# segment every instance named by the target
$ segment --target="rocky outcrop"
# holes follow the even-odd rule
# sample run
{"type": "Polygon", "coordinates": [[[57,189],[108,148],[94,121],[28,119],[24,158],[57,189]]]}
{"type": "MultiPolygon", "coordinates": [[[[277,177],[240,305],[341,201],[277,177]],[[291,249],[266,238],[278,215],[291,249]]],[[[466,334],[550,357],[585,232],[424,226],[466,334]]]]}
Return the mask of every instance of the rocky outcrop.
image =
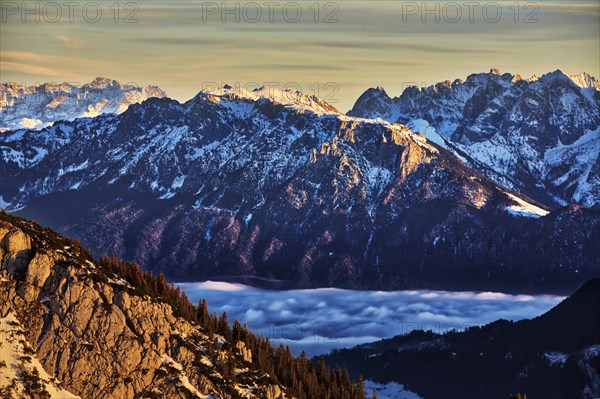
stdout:
{"type": "Polygon", "coordinates": [[[235,345],[238,351],[238,353],[244,360],[245,361],[251,363],[252,361],[252,353],[250,349],[246,347],[245,343],[241,341],[237,341],[235,345]]]}
{"type": "MultiPolygon", "coordinates": [[[[225,389],[224,379],[215,365],[232,357],[241,374],[246,376],[245,381],[253,381],[257,375],[264,379],[264,371],[248,368],[252,358],[251,351],[242,343],[237,344],[238,355],[228,349],[220,336],[209,337],[197,326],[175,315],[170,305],[140,294],[132,293],[130,285],[115,276],[106,276],[93,261],[86,259],[81,251],[65,242],[37,231],[35,240],[21,228],[0,219],[1,276],[0,281],[0,318],[15,317],[19,324],[26,327],[23,331],[24,338],[32,353],[53,381],[60,381],[60,387],[84,398],[231,398],[225,389]]],[[[259,389],[267,389],[273,399],[286,397],[282,387],[266,385],[259,386],[250,383],[234,388],[241,397],[254,398],[259,389]]],[[[1,388],[17,394],[8,384],[1,388]]],[[[16,359],[15,367],[20,366],[23,360],[16,359]]],[[[7,370],[0,367],[0,376],[7,370]]],[[[21,381],[18,376],[13,376],[14,381],[21,381]]]]}
{"type": "Polygon", "coordinates": [[[3,257],[3,266],[11,273],[17,273],[22,272],[26,268],[31,256],[31,241],[29,237],[25,235],[22,231],[9,225],[4,226],[0,226],[0,253],[3,257]]]}
{"type": "Polygon", "coordinates": [[[266,399],[280,399],[284,397],[282,392],[280,388],[277,386],[270,386],[265,390],[264,394],[266,399]]]}

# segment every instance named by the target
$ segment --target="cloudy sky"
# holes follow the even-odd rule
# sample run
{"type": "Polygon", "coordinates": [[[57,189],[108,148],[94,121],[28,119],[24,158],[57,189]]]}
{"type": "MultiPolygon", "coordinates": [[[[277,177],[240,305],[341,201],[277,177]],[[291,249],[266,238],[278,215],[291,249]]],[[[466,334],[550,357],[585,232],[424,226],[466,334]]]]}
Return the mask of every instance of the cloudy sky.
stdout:
{"type": "Polygon", "coordinates": [[[465,78],[469,73],[487,71],[492,67],[527,77],[559,69],[573,75],[584,71],[600,76],[600,3],[596,1],[556,1],[516,2],[426,2],[424,10],[422,2],[356,0],[330,1],[243,1],[222,3],[191,0],[95,1],[14,1],[0,0],[0,69],[2,82],[34,83],[66,81],[83,84],[99,76],[140,84],[154,84],[163,88],[170,96],[183,101],[190,98],[204,87],[225,83],[249,86],[266,84],[300,87],[304,92],[319,95],[345,111],[366,88],[381,85],[392,95],[398,95],[409,84],[428,85],[446,79],[465,78]]]}

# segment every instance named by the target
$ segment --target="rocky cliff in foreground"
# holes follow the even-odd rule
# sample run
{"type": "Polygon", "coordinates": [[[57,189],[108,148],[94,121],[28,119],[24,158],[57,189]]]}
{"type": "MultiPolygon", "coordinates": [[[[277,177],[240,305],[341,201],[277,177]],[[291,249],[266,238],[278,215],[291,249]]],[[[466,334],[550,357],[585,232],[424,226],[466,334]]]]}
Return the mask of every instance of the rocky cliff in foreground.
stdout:
{"type": "Polygon", "coordinates": [[[0,228],[0,390],[0,397],[53,398],[200,398],[309,398],[324,392],[356,399],[357,389],[343,382],[341,374],[337,386],[335,374],[314,367],[305,359],[292,358],[283,348],[273,352],[266,340],[259,339],[237,324],[232,334],[225,320],[196,310],[179,291],[167,286],[162,277],[151,277],[133,265],[106,259],[96,261],[74,241],[66,239],[31,222],[0,213],[0,228]],[[328,385],[322,377],[326,375],[332,379],[328,385]]]}

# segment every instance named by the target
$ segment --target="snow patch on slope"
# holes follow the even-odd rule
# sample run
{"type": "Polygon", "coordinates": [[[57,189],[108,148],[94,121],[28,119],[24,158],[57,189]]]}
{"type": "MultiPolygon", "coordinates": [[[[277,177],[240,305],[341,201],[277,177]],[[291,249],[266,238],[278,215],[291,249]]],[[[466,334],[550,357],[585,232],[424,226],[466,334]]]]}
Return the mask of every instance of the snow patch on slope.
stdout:
{"type": "Polygon", "coordinates": [[[440,146],[444,148],[448,148],[446,143],[442,136],[438,133],[436,129],[429,124],[426,120],[422,119],[417,119],[410,121],[407,125],[413,132],[421,133],[427,137],[427,139],[440,146]]]}
{"type": "Polygon", "coordinates": [[[597,177],[589,176],[600,155],[600,127],[594,130],[589,130],[575,142],[569,145],[565,145],[561,143],[556,147],[545,152],[544,157],[545,172],[550,173],[552,169],[561,170],[563,165],[569,161],[576,160],[574,167],[568,168],[562,175],[556,176],[553,183],[556,187],[565,184],[569,187],[575,185],[577,187],[573,195],[574,200],[581,203],[585,206],[593,206],[597,201],[600,194],[598,191],[599,186],[597,177]]]}
{"type": "Polygon", "coordinates": [[[544,357],[547,359],[550,364],[554,365],[556,364],[560,365],[564,364],[567,360],[568,359],[568,355],[558,352],[550,352],[548,353],[544,353],[544,357]]]}
{"type": "Polygon", "coordinates": [[[165,365],[176,370],[177,372],[177,376],[181,385],[186,388],[189,392],[197,398],[205,399],[211,397],[202,394],[191,384],[187,375],[183,371],[183,366],[167,355],[163,355],[163,365],[165,365]]]}
{"type": "Polygon", "coordinates": [[[377,383],[371,380],[365,380],[364,384],[365,392],[369,398],[375,388],[377,390],[377,399],[422,399],[420,396],[413,392],[409,391],[404,388],[404,385],[393,382],[385,384],[377,383]]]}
{"type": "Polygon", "coordinates": [[[517,203],[517,205],[512,205],[506,208],[508,212],[516,216],[522,216],[527,217],[538,218],[542,216],[546,216],[549,212],[543,209],[529,203],[525,201],[520,198],[508,193],[506,193],[511,199],[517,203]]]}
{"type": "Polygon", "coordinates": [[[6,203],[3,197],[4,196],[0,196],[0,209],[4,209],[8,208],[11,204],[7,202],[6,203]]]}
{"type": "Polygon", "coordinates": [[[14,387],[8,391],[10,397],[25,397],[24,394],[31,395],[35,393],[27,390],[32,389],[30,384],[37,381],[42,387],[35,392],[41,395],[44,390],[48,399],[80,399],[80,397],[60,388],[57,380],[46,372],[39,361],[35,356],[35,352],[26,341],[24,330],[12,310],[5,318],[0,318],[0,387],[8,387],[14,382],[14,387]]]}
{"type": "Polygon", "coordinates": [[[49,125],[50,124],[45,124],[39,119],[22,118],[18,123],[19,123],[20,127],[27,129],[40,129],[44,127],[49,125]]]}

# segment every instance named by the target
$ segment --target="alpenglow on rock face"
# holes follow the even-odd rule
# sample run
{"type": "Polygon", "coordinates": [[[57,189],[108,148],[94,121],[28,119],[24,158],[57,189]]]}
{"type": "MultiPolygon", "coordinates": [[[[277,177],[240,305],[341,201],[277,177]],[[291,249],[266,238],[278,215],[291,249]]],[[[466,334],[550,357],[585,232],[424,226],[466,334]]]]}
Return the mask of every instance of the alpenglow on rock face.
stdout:
{"type": "Polygon", "coordinates": [[[71,83],[47,83],[37,86],[28,86],[15,83],[0,83],[0,132],[19,129],[40,129],[60,120],[72,120],[83,117],[92,117],[106,113],[122,113],[132,104],[139,103],[151,97],[166,97],[166,93],[156,86],[148,86],[140,87],[129,84],[122,84],[114,80],[103,78],[98,78],[82,86],[71,83]]]}
{"type": "Polygon", "coordinates": [[[570,77],[558,70],[538,78],[522,79],[519,75],[501,74],[495,69],[488,74],[472,74],[465,80],[446,81],[420,90],[410,86],[398,97],[390,98],[382,88],[369,89],[357,101],[349,115],[372,118],[379,117],[390,121],[403,123],[464,157],[468,164],[480,172],[508,187],[524,193],[549,206],[563,205],[574,203],[589,207],[600,208],[600,83],[593,77],[585,73],[570,77]]]}
{"type": "Polygon", "coordinates": [[[227,89],[201,93],[184,104],[168,99],[153,99],[131,107],[121,115],[102,115],[93,119],[58,123],[41,131],[20,131],[0,137],[4,181],[0,189],[2,206],[53,226],[77,238],[98,253],[115,253],[175,278],[198,279],[228,276],[255,276],[271,280],[284,280],[296,286],[338,286],[392,288],[424,286],[451,289],[550,289],[575,285],[600,270],[595,242],[600,218],[598,212],[576,207],[552,211],[498,185],[468,167],[455,155],[402,125],[345,116],[317,98],[270,88],[244,92],[227,89]]]}

